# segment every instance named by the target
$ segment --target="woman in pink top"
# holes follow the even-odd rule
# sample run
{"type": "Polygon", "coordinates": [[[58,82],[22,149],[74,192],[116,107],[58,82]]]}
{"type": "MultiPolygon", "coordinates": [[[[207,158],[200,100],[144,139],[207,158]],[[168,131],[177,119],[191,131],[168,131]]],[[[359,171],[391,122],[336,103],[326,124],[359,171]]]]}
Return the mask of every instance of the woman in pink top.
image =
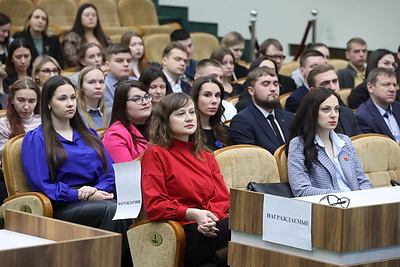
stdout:
{"type": "Polygon", "coordinates": [[[120,83],[116,89],[115,93],[110,126],[105,133],[103,140],[104,145],[115,162],[126,162],[131,161],[141,156],[147,146],[148,141],[147,127],[152,108],[152,95],[148,93],[144,85],[138,81],[128,80],[120,83]]]}

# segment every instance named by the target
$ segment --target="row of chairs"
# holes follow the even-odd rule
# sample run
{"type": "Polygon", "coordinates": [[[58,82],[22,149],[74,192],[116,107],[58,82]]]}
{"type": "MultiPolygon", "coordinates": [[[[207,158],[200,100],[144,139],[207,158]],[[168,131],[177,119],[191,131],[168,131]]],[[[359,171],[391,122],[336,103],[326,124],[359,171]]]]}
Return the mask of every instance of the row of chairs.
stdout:
{"type": "MultiPolygon", "coordinates": [[[[283,63],[281,69],[279,70],[279,74],[284,75],[290,77],[292,76],[292,72],[299,68],[300,66],[299,61],[293,61],[291,62],[287,62],[283,63]]],[[[348,61],[340,59],[330,59],[328,63],[332,65],[335,69],[336,71],[340,69],[346,68],[348,64],[348,61]]]]}
{"type": "Polygon", "coordinates": [[[159,24],[157,12],[154,3],[150,0],[78,0],[6,0],[0,0],[0,10],[11,18],[13,27],[13,32],[19,31],[23,29],[28,13],[36,6],[44,8],[48,12],[51,31],[57,35],[61,35],[62,33],[71,29],[79,6],[86,3],[91,3],[97,8],[103,29],[109,36],[120,35],[127,31],[134,30],[143,35],[155,33],[169,33],[182,27],[178,23],[174,23],[162,25],[159,24]]]}

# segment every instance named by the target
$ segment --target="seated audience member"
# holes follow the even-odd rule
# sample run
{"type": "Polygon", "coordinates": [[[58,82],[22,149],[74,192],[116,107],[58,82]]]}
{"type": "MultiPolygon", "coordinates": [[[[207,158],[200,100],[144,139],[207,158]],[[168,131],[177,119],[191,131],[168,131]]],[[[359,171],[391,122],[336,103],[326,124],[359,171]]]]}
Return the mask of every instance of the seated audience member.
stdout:
{"type": "Polygon", "coordinates": [[[318,66],[317,66],[311,70],[307,78],[307,82],[310,86],[310,90],[313,90],[318,87],[323,87],[328,88],[334,91],[339,97],[339,110],[340,114],[339,118],[338,123],[343,133],[350,137],[363,133],[352,110],[344,105],[343,101],[340,98],[340,91],[337,74],[336,73],[333,66],[328,64],[323,64],[318,66]]]}
{"type": "MultiPolygon", "coordinates": [[[[397,67],[397,64],[393,55],[389,50],[383,49],[376,49],[368,58],[368,62],[366,70],[366,76],[367,78],[371,70],[378,67],[383,68],[389,69],[395,71],[397,67]]],[[[353,109],[357,109],[361,104],[369,99],[369,94],[367,86],[367,81],[364,80],[361,84],[354,88],[353,88],[348,100],[349,107],[353,109]]]]}
{"type": "Polygon", "coordinates": [[[228,227],[229,195],[218,165],[213,155],[205,145],[201,136],[200,122],[198,119],[193,101],[188,95],[181,93],[169,94],[161,100],[152,116],[149,132],[151,146],[146,151],[141,161],[142,173],[142,183],[143,205],[149,220],[176,220],[181,223],[185,232],[186,241],[185,256],[185,266],[195,266],[214,262],[215,266],[226,266],[228,241],[230,240],[230,231],[228,227]]]}
{"type": "Polygon", "coordinates": [[[400,102],[395,101],[397,84],[396,75],[394,71],[386,68],[374,68],[369,74],[367,78],[367,86],[370,97],[367,101],[361,104],[355,113],[356,117],[361,128],[366,133],[376,133],[386,135],[399,143],[400,141],[400,102]]]}
{"type": "Polygon", "coordinates": [[[284,60],[286,56],[284,55],[283,48],[281,44],[278,40],[273,38],[269,38],[262,42],[259,49],[259,57],[263,57],[267,56],[276,62],[278,68],[276,71],[280,85],[280,90],[284,91],[285,92],[291,92],[295,90],[297,88],[295,83],[293,79],[289,77],[282,75],[278,74],[282,66],[284,60]]]}
{"type": "Polygon", "coordinates": [[[40,91],[37,85],[29,78],[25,78],[16,81],[10,88],[8,99],[6,115],[0,118],[0,156],[5,144],[10,139],[18,135],[34,129],[41,123],[40,112],[40,91]]]}
{"type": "MultiPolygon", "coordinates": [[[[223,73],[222,68],[222,64],[218,61],[214,59],[208,58],[210,59],[204,59],[198,62],[196,73],[194,77],[195,79],[206,76],[214,78],[221,83],[222,83],[222,79],[223,73]]],[[[223,99],[222,100],[221,102],[225,110],[222,117],[221,116],[221,121],[224,122],[232,119],[237,113],[235,106],[231,103],[223,99]]]]}
{"type": "Polygon", "coordinates": [[[123,44],[117,43],[109,46],[105,51],[106,65],[109,71],[106,75],[105,83],[106,87],[104,96],[105,98],[105,105],[112,108],[114,99],[115,89],[120,82],[127,80],[137,80],[137,77],[130,76],[132,65],[131,66],[132,57],[131,52],[129,47],[123,44]]]}
{"type": "Polygon", "coordinates": [[[207,77],[200,77],[195,80],[192,87],[190,95],[192,98],[199,116],[201,128],[206,138],[206,144],[211,150],[215,150],[231,144],[229,131],[225,128],[221,121],[224,110],[223,106],[221,102],[224,96],[224,90],[222,84],[214,78],[205,76],[207,77]]]}
{"type": "Polygon", "coordinates": [[[53,76],[62,74],[61,73],[61,68],[57,61],[52,57],[47,55],[42,55],[44,56],[39,56],[34,60],[32,68],[32,79],[36,82],[40,89],[40,91],[47,79],[53,76]]]}
{"type": "Polygon", "coordinates": [[[241,65],[240,64],[241,57],[242,57],[245,46],[245,41],[243,37],[240,33],[233,31],[228,33],[222,38],[221,42],[221,46],[229,48],[232,52],[234,56],[235,61],[234,70],[232,77],[233,80],[236,80],[240,78],[246,77],[249,71],[245,66],[241,65]]]}
{"type": "Polygon", "coordinates": [[[162,71],[156,67],[150,66],[145,68],[140,77],[139,81],[143,83],[147,89],[148,93],[152,95],[152,109],[154,110],[163,97],[172,92],[170,85],[166,77],[162,71]]]}
{"type": "MultiPolygon", "coordinates": [[[[271,59],[267,57],[259,57],[254,60],[249,68],[250,72],[256,68],[258,67],[265,66],[275,71],[276,73],[277,69],[277,65],[276,62],[271,59]]],[[[240,95],[239,100],[234,107],[238,110],[236,111],[239,112],[248,106],[252,103],[252,98],[248,91],[249,90],[244,90],[244,92],[240,95]]],[[[282,92],[281,89],[283,88],[280,83],[279,85],[280,89],[280,95],[281,95],[287,92],[282,92]]],[[[243,88],[247,88],[248,86],[247,81],[243,84],[243,88]]],[[[278,77],[278,82],[279,80],[279,75],[278,77]]]]}
{"type": "MultiPolygon", "coordinates": [[[[306,48],[303,53],[307,51],[314,50],[316,50],[320,52],[324,55],[325,60],[325,64],[327,64],[330,58],[330,54],[329,49],[325,44],[321,43],[313,43],[315,44],[310,43],[306,48]]],[[[303,86],[304,82],[304,78],[300,71],[300,68],[299,68],[292,72],[292,78],[295,82],[297,87],[299,87],[303,86]]]]}
{"type": "Polygon", "coordinates": [[[221,83],[224,86],[225,96],[226,99],[234,96],[239,95],[243,92],[243,88],[241,84],[236,83],[232,83],[232,76],[234,72],[234,68],[235,60],[234,56],[232,52],[229,48],[225,47],[220,47],[215,50],[211,54],[210,58],[219,61],[222,65],[223,74],[221,83]]]}
{"type": "Polygon", "coordinates": [[[339,97],[332,89],[318,87],[305,96],[300,106],[290,131],[291,131],[290,141],[287,147],[288,159],[288,177],[293,193],[296,197],[314,195],[329,194],[346,191],[352,191],[372,188],[371,184],[364,173],[356,152],[349,137],[335,132],[338,126],[339,112],[339,97]]]}
{"type": "Polygon", "coordinates": [[[163,51],[162,57],[162,61],[163,71],[168,81],[173,92],[182,92],[188,94],[190,93],[190,85],[181,79],[181,77],[185,72],[186,69],[187,53],[186,47],[180,43],[176,42],[170,42],[163,51]]]}
{"type": "Polygon", "coordinates": [[[4,91],[3,88],[3,81],[7,76],[7,74],[2,65],[0,65],[0,109],[6,109],[7,102],[8,96],[4,91]]]}
{"type": "Polygon", "coordinates": [[[105,147],[115,162],[126,162],[134,160],[141,156],[147,146],[148,140],[147,128],[152,109],[151,101],[152,99],[152,95],[148,93],[146,88],[140,81],[131,81],[127,80],[120,83],[116,89],[115,98],[113,105],[113,109],[110,126],[105,133],[102,140],[105,147]]]}
{"type": "Polygon", "coordinates": [[[24,30],[22,32],[18,32],[14,34],[14,38],[25,38],[32,48],[32,59],[34,60],[38,56],[44,55],[48,55],[52,57],[57,61],[59,66],[64,67],[64,61],[60,43],[57,35],[48,36],[46,32],[49,24],[49,17],[47,13],[43,8],[39,7],[35,7],[28,15],[24,30]]]}
{"type": "Polygon", "coordinates": [[[344,69],[338,70],[338,73],[340,88],[355,88],[365,80],[365,72],[366,70],[364,66],[367,60],[368,53],[367,48],[367,43],[363,39],[359,38],[351,38],[347,43],[345,55],[346,58],[349,62],[348,66],[344,69]]]}
{"type": "Polygon", "coordinates": [[[122,262],[131,260],[126,236],[126,232],[130,223],[129,220],[112,220],[115,213],[117,204],[114,198],[115,188],[115,177],[111,158],[107,153],[95,131],[86,127],[76,111],[77,106],[74,87],[67,77],[60,76],[53,76],[45,83],[41,95],[42,125],[26,134],[22,143],[22,161],[27,180],[32,190],[43,193],[53,202],[53,214],[54,218],[121,233],[123,237],[122,246],[122,262]]]}
{"type": "Polygon", "coordinates": [[[193,59],[192,58],[194,49],[190,34],[189,32],[183,29],[177,29],[170,34],[170,38],[171,42],[178,42],[185,46],[187,51],[187,62],[185,72],[183,78],[182,76],[183,81],[188,82],[193,81],[198,61],[193,59]]]}
{"type": "Polygon", "coordinates": [[[11,21],[9,17],[6,15],[2,13],[0,13],[0,60],[1,64],[5,64],[6,63],[6,59],[8,55],[8,46],[13,40],[13,38],[10,38],[11,21]]]}
{"type": "Polygon", "coordinates": [[[62,41],[62,45],[64,52],[65,58],[65,62],[69,67],[73,67],[78,65],[78,54],[80,49],[83,44],[88,43],[94,43],[100,46],[104,49],[111,44],[111,40],[103,31],[100,23],[100,19],[96,7],[92,4],[88,3],[80,6],[77,12],[73,27],[69,32],[65,34],[62,41]]]}
{"type": "Polygon", "coordinates": [[[304,84],[300,87],[295,90],[287,99],[286,104],[285,110],[291,112],[296,113],[299,106],[301,102],[303,97],[308,93],[310,89],[307,83],[306,84],[308,74],[313,68],[317,66],[325,63],[324,55],[320,52],[316,50],[312,50],[304,52],[300,59],[300,71],[304,79],[304,84]]]}
{"type": "Polygon", "coordinates": [[[86,67],[81,71],[78,79],[77,96],[77,101],[78,111],[85,125],[89,128],[97,129],[101,128],[108,127],[110,121],[111,115],[111,107],[105,107],[104,100],[105,80],[105,76],[101,69],[96,66],[92,65],[87,67],[86,67]]]}
{"type": "Polygon", "coordinates": [[[3,81],[3,89],[5,93],[8,93],[9,86],[19,79],[24,78],[30,78],[32,69],[32,48],[28,42],[23,38],[17,38],[9,45],[8,49],[9,55],[6,61],[5,69],[7,76],[3,81]]]}
{"type": "Polygon", "coordinates": [[[81,46],[81,47],[79,51],[78,58],[78,64],[77,68],[79,71],[72,75],[68,77],[75,87],[77,87],[80,70],[87,66],[89,66],[93,65],[99,67],[103,72],[108,71],[107,67],[104,64],[104,60],[103,49],[99,45],[92,43],[86,43],[81,46]]]}
{"type": "Polygon", "coordinates": [[[144,61],[144,56],[145,50],[142,37],[136,32],[129,31],[129,32],[124,33],[121,38],[121,43],[126,45],[130,48],[132,57],[131,66],[132,64],[132,69],[131,76],[138,78],[139,78],[144,69],[150,65],[144,61]]]}
{"type": "Polygon", "coordinates": [[[280,105],[279,96],[279,86],[277,74],[271,69],[267,67],[260,67],[251,71],[247,77],[248,90],[253,100],[252,104],[237,114],[232,120],[230,126],[231,137],[234,144],[250,144],[263,147],[273,154],[277,148],[284,144],[288,137],[289,128],[294,118],[293,114],[279,109],[280,105]]]}

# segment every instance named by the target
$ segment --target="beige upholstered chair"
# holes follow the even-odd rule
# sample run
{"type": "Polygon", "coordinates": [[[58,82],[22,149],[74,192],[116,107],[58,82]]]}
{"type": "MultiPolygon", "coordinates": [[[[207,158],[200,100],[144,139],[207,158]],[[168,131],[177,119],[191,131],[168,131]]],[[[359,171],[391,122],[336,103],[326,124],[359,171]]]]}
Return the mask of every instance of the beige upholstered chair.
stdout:
{"type": "Polygon", "coordinates": [[[165,33],[169,34],[176,29],[180,29],[181,27],[178,23],[174,23],[162,25],[159,25],[158,16],[153,1],[149,0],[118,0],[117,4],[119,16],[122,26],[134,26],[139,24],[142,27],[144,35],[156,33],[165,33]]]}
{"type": "Polygon", "coordinates": [[[108,128],[109,127],[102,127],[104,128],[100,128],[96,129],[97,134],[98,134],[101,139],[103,138],[105,133],[108,128]]]}
{"type": "Polygon", "coordinates": [[[52,205],[49,199],[44,194],[37,192],[32,192],[26,179],[22,165],[22,159],[21,155],[23,135],[19,135],[9,140],[6,144],[3,150],[3,169],[7,190],[9,197],[4,200],[4,204],[2,206],[3,210],[8,209],[23,211],[30,213],[52,217],[53,213],[52,209],[52,205]]]}
{"type": "Polygon", "coordinates": [[[41,7],[46,10],[49,16],[49,20],[50,26],[55,25],[59,27],[62,32],[67,31],[72,28],[77,11],[78,7],[75,1],[67,0],[38,0],[37,5],[39,7],[41,7]]]}
{"type": "Polygon", "coordinates": [[[170,220],[166,221],[157,221],[143,220],[131,226],[127,233],[133,261],[135,266],[149,266],[182,267],[184,259],[185,235],[183,228],[179,222],[170,220]]]}
{"type": "Polygon", "coordinates": [[[240,78],[235,81],[232,82],[234,83],[241,84],[242,85],[246,82],[247,78],[248,77],[244,77],[240,78]]]}
{"type": "Polygon", "coordinates": [[[289,92],[284,94],[283,94],[279,96],[281,106],[283,110],[285,110],[286,102],[288,98],[289,98],[292,93],[293,92],[289,92]]]}
{"type": "Polygon", "coordinates": [[[381,187],[390,186],[390,180],[400,181],[400,147],[395,141],[385,135],[375,134],[364,134],[360,135],[354,136],[351,139],[356,150],[362,166],[365,173],[371,182],[374,188],[381,187]]]}
{"type": "MultiPolygon", "coordinates": [[[[143,35],[143,30],[137,26],[139,25],[133,26],[126,27],[128,26],[122,26],[120,22],[117,5],[115,0],[79,0],[79,6],[86,3],[93,4],[96,8],[98,12],[99,17],[101,21],[101,25],[104,32],[109,36],[117,35],[120,38],[125,32],[129,31],[133,31],[137,32],[141,35],[143,35]]],[[[114,42],[120,42],[119,38],[118,40],[111,40],[114,42]]]]}
{"type": "Polygon", "coordinates": [[[351,93],[352,88],[342,88],[344,89],[340,89],[340,97],[343,102],[347,107],[348,104],[348,99],[351,93]]]}
{"type": "Polygon", "coordinates": [[[196,60],[200,60],[204,59],[209,58],[212,53],[215,49],[219,47],[219,43],[217,38],[213,35],[209,33],[203,32],[193,32],[191,33],[190,34],[194,49],[193,54],[193,59],[196,60]]]}
{"type": "Polygon", "coordinates": [[[292,76],[292,72],[300,67],[299,62],[297,61],[291,61],[293,62],[289,62],[283,63],[281,69],[279,70],[279,74],[290,77],[292,76]]]}
{"type": "Polygon", "coordinates": [[[328,63],[333,66],[336,71],[340,69],[346,68],[349,62],[345,60],[341,59],[330,59],[328,63]]]}
{"type": "Polygon", "coordinates": [[[0,117],[4,117],[6,114],[6,110],[0,110],[0,117]]]}
{"type": "Polygon", "coordinates": [[[226,100],[226,101],[232,103],[235,107],[237,103],[238,103],[239,99],[240,96],[238,95],[236,96],[231,97],[227,99],[226,100]]]}
{"type": "Polygon", "coordinates": [[[1,12],[8,16],[11,19],[12,23],[12,33],[23,30],[27,17],[27,15],[30,11],[30,10],[34,8],[34,4],[32,0],[1,0],[0,3],[0,8],[1,12]]]}
{"type": "Polygon", "coordinates": [[[170,38],[169,34],[163,33],[154,33],[156,34],[146,35],[143,38],[143,39],[145,50],[145,60],[148,62],[157,62],[161,64],[162,60],[162,53],[165,48],[170,42],[170,38]]]}
{"type": "Polygon", "coordinates": [[[281,145],[274,153],[274,157],[277,163],[278,168],[279,172],[280,180],[282,182],[288,182],[288,176],[287,157],[285,152],[286,146],[287,145],[281,145]]]}
{"type": "Polygon", "coordinates": [[[219,165],[222,176],[223,175],[225,183],[228,189],[233,188],[245,188],[249,182],[272,183],[280,183],[278,167],[275,159],[271,153],[265,149],[254,145],[234,145],[219,149],[213,152],[219,165]]]}

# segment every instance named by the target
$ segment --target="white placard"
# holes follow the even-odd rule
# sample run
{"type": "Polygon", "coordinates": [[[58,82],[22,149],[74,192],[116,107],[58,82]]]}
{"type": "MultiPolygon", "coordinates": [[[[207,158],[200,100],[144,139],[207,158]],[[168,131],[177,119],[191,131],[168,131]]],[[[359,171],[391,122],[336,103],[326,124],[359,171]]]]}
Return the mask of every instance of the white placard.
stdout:
{"type": "Polygon", "coordinates": [[[312,204],[307,202],[299,201],[293,199],[275,196],[274,195],[264,194],[263,221],[263,234],[262,236],[263,240],[289,246],[311,251],[312,249],[311,235],[312,211],[312,204]]]}
{"type": "Polygon", "coordinates": [[[113,220],[137,218],[139,214],[141,207],[142,203],[141,184],[141,170],[140,161],[129,161],[131,162],[117,163],[113,164],[114,169],[115,173],[115,177],[117,196],[117,209],[115,214],[113,220]]]}

